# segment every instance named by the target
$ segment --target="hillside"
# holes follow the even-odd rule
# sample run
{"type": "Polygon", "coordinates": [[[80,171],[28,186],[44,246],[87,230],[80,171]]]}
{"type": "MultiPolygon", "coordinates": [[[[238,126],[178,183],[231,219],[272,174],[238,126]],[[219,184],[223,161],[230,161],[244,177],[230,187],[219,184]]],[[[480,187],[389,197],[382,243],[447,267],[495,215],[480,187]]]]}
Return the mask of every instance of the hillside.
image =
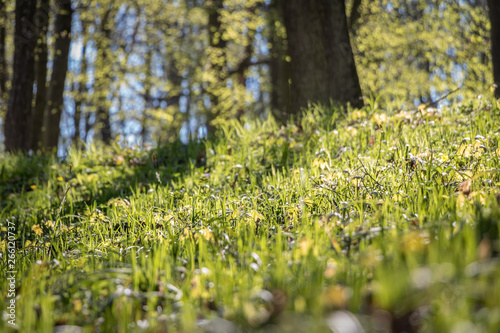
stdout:
{"type": "MultiPolygon", "coordinates": [[[[233,121],[220,128],[217,140],[185,145],[178,143],[147,150],[120,147],[73,149],[64,161],[39,156],[5,155],[0,160],[0,215],[2,239],[2,281],[17,271],[15,288],[0,293],[2,311],[16,294],[16,321],[21,332],[41,332],[68,329],[75,331],[228,332],[244,331],[315,332],[361,332],[412,331],[439,332],[500,332],[500,273],[499,250],[500,193],[499,166],[500,104],[490,99],[480,98],[447,108],[412,111],[380,110],[374,101],[362,110],[350,110],[346,116],[337,111],[311,107],[299,123],[280,128],[273,120],[248,122],[245,126],[233,121]],[[15,237],[14,259],[8,255],[10,236],[15,237]]],[[[6,329],[8,317],[4,316],[0,330],[6,329]]]]}

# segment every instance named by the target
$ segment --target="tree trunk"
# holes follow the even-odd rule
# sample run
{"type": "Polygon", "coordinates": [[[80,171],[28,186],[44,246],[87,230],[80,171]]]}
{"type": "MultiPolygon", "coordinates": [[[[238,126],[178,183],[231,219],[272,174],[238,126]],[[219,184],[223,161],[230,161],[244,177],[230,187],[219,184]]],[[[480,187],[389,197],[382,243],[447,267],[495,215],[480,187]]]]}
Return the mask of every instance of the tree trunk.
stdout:
{"type": "Polygon", "coordinates": [[[32,133],[31,148],[34,152],[43,147],[43,137],[45,133],[43,129],[44,116],[47,104],[47,65],[48,59],[47,36],[49,20],[50,0],[41,0],[37,12],[38,23],[37,21],[38,37],[37,46],[35,54],[35,74],[36,88],[35,106],[33,110],[32,121],[32,133]]]}
{"type": "Polygon", "coordinates": [[[111,142],[112,135],[111,134],[111,128],[109,116],[109,108],[104,105],[99,105],[97,113],[97,118],[96,122],[100,123],[99,124],[99,129],[101,136],[101,138],[104,144],[109,145],[111,142]]]}
{"type": "Polygon", "coordinates": [[[7,96],[6,86],[8,73],[7,69],[6,58],[6,49],[5,45],[6,39],[6,26],[7,22],[6,3],[5,5],[6,0],[0,0],[0,99],[2,102],[2,104],[5,103],[5,99],[7,96]]]}
{"type": "Polygon", "coordinates": [[[86,144],[88,140],[89,136],[89,133],[91,129],[91,124],[90,120],[91,114],[90,112],[85,112],[84,123],[84,135],[82,141],[86,144]]]}
{"type": "Polygon", "coordinates": [[[270,40],[272,47],[270,51],[271,55],[270,71],[271,89],[271,111],[277,120],[284,123],[289,119],[291,106],[290,85],[291,66],[289,61],[287,61],[288,51],[286,39],[279,36],[277,29],[283,25],[283,8],[282,1],[278,0],[271,1],[269,16],[270,40]]]}
{"type": "Polygon", "coordinates": [[[28,150],[30,145],[30,135],[31,107],[33,95],[34,73],[34,54],[36,42],[36,32],[33,25],[36,8],[36,1],[28,0],[17,0],[15,11],[15,29],[14,44],[15,46],[12,85],[9,104],[5,119],[5,146],[7,151],[28,150]]]}
{"type": "Polygon", "coordinates": [[[74,121],[75,131],[73,137],[73,142],[77,147],[81,147],[80,125],[81,119],[84,118],[84,108],[83,97],[85,93],[87,81],[87,68],[86,49],[87,41],[85,37],[82,48],[80,67],[80,76],[83,78],[80,80],[75,80],[73,83],[73,88],[75,95],[75,108],[74,121]],[[77,90],[76,85],[79,85],[77,90]]]}
{"type": "Polygon", "coordinates": [[[58,142],[60,131],[60,122],[63,106],[63,97],[65,85],[65,81],[68,67],[68,61],[71,39],[71,29],[72,13],[71,2],[66,0],[58,0],[58,11],[56,16],[54,32],[55,36],[55,41],[53,65],[53,69],[49,87],[48,104],[48,108],[46,112],[45,123],[46,132],[45,139],[46,150],[57,149],[58,142]]]}
{"type": "Polygon", "coordinates": [[[291,110],[293,114],[299,114],[301,108],[307,107],[309,103],[317,103],[329,105],[331,101],[342,104],[349,103],[355,107],[361,107],[363,104],[360,86],[349,37],[344,0],[296,0],[284,2],[284,18],[287,34],[289,53],[291,57],[291,91],[292,101],[291,110]]]}
{"type": "Polygon", "coordinates": [[[211,68],[215,77],[215,82],[210,83],[209,93],[211,104],[211,108],[207,113],[207,133],[210,137],[215,134],[215,128],[213,125],[213,121],[220,113],[220,103],[218,90],[221,88],[221,84],[224,83],[227,77],[226,42],[222,37],[222,21],[221,12],[223,8],[223,0],[212,0],[212,5],[208,7],[209,18],[208,22],[209,38],[209,43],[210,47],[213,52],[210,56],[211,68]]]}
{"type": "MultiPolygon", "coordinates": [[[[164,80],[168,82],[171,88],[166,96],[167,107],[174,108],[177,110],[173,115],[172,126],[167,126],[168,130],[159,137],[159,140],[164,139],[168,140],[172,138],[176,138],[179,134],[180,129],[177,121],[178,117],[183,119],[181,127],[184,122],[189,125],[191,113],[189,100],[192,93],[191,89],[187,95],[183,94],[182,84],[184,79],[179,72],[177,62],[175,55],[171,54],[165,57],[163,62],[164,80]],[[185,113],[180,112],[180,101],[182,96],[185,96],[186,100],[186,108],[185,113]]],[[[184,34],[180,37],[183,38],[184,34]]]]}
{"type": "Polygon", "coordinates": [[[97,113],[96,122],[97,126],[96,131],[100,132],[101,139],[106,145],[110,144],[112,135],[111,133],[110,116],[109,114],[110,104],[107,97],[111,84],[111,60],[109,55],[111,51],[109,49],[112,31],[110,27],[114,20],[114,16],[112,7],[109,7],[103,15],[101,19],[100,30],[101,36],[97,36],[96,41],[98,52],[97,50],[98,55],[96,69],[99,73],[95,83],[95,93],[97,93],[97,113]]]}
{"type": "MultiPolygon", "coordinates": [[[[236,70],[237,77],[238,83],[241,87],[247,88],[246,83],[247,78],[246,73],[251,63],[251,59],[254,51],[253,46],[253,40],[255,31],[249,30],[247,37],[247,45],[245,46],[244,57],[236,70]]],[[[245,107],[239,107],[237,113],[237,120],[241,120],[245,113],[245,107]]]]}
{"type": "Polygon", "coordinates": [[[145,63],[146,67],[145,69],[144,92],[143,98],[144,100],[144,107],[142,111],[141,124],[141,130],[140,134],[141,138],[141,144],[144,149],[148,133],[147,130],[147,123],[148,113],[152,107],[152,98],[151,94],[152,84],[152,69],[153,49],[149,48],[145,56],[145,63]]]}
{"type": "Polygon", "coordinates": [[[492,53],[493,73],[494,83],[496,84],[495,95],[496,98],[500,98],[500,2],[497,0],[488,0],[489,11],[489,15],[491,23],[491,45],[492,53]]]}

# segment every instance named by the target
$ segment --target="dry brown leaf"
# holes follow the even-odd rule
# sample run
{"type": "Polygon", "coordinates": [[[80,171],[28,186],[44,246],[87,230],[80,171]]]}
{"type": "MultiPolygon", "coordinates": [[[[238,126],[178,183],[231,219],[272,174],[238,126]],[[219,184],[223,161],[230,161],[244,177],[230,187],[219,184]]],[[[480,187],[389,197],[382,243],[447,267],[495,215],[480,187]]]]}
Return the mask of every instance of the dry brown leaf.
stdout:
{"type": "Polygon", "coordinates": [[[471,190],[472,181],[473,180],[469,179],[465,181],[460,183],[458,187],[459,191],[463,193],[463,194],[467,196],[470,194],[471,190]]]}

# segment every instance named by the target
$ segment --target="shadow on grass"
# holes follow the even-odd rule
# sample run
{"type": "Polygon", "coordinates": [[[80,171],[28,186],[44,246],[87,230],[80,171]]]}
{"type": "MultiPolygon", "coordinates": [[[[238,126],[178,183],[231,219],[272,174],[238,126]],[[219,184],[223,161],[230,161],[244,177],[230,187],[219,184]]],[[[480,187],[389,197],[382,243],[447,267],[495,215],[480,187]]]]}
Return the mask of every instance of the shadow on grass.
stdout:
{"type": "MultiPolygon", "coordinates": [[[[99,205],[107,203],[110,199],[118,197],[122,198],[132,194],[136,190],[147,191],[154,184],[158,184],[158,176],[165,183],[182,177],[189,171],[191,166],[199,167],[204,165],[205,142],[190,142],[186,145],[179,140],[154,149],[146,150],[136,150],[114,146],[102,148],[91,147],[83,151],[75,151],[76,156],[69,154],[66,158],[59,159],[53,156],[17,154],[5,155],[0,162],[0,217],[3,223],[6,218],[15,217],[18,221],[37,220],[59,211],[65,200],[68,187],[72,190],[71,206],[65,203],[62,216],[73,212],[80,211],[89,205],[99,205]],[[71,165],[76,161],[75,166],[71,165]]],[[[17,223],[19,228],[22,223],[17,223]]]]}

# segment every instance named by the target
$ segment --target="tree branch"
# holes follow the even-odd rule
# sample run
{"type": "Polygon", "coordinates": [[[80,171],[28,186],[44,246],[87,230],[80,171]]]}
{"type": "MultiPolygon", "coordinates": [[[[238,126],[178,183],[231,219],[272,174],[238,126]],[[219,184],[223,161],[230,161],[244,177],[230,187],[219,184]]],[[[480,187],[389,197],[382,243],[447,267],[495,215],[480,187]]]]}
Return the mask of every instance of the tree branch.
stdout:
{"type": "Polygon", "coordinates": [[[267,64],[271,64],[272,60],[273,59],[263,59],[261,60],[260,60],[253,62],[242,61],[238,66],[236,69],[228,71],[228,73],[229,75],[241,73],[245,70],[252,66],[255,66],[267,64]]]}

